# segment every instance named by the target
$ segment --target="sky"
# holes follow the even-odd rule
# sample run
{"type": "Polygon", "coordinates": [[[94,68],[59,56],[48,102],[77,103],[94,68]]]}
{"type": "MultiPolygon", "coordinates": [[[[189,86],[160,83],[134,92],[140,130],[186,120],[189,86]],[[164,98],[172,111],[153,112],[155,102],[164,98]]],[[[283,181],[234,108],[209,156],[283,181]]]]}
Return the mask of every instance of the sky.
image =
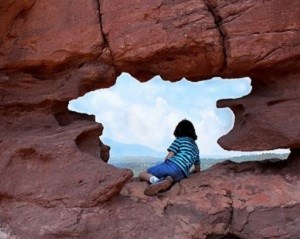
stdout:
{"type": "Polygon", "coordinates": [[[229,108],[221,109],[216,108],[216,103],[217,99],[238,98],[248,94],[251,90],[251,81],[249,78],[233,79],[227,79],[215,78],[208,80],[195,83],[184,79],[174,83],[164,81],[158,76],[145,83],[141,83],[126,73],[119,76],[115,85],[107,89],[102,89],[91,92],[77,99],[70,102],[69,109],[75,111],[95,115],[96,121],[103,124],[104,130],[101,139],[107,138],[121,143],[132,144],[142,144],[164,153],[174,139],[173,133],[176,126],[181,119],[188,119],[194,124],[198,138],[197,143],[199,147],[201,154],[210,155],[219,155],[230,156],[241,155],[241,152],[225,151],[217,144],[217,139],[228,132],[233,126],[234,120],[234,116],[229,108]]]}

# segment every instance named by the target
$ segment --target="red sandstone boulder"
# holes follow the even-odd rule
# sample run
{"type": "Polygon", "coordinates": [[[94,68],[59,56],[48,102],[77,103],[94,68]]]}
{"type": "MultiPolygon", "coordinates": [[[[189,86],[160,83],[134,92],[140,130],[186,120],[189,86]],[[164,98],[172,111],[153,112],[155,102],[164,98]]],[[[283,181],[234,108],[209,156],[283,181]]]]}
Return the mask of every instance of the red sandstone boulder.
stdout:
{"type": "Polygon", "coordinates": [[[36,202],[14,202],[8,203],[9,198],[3,198],[0,203],[0,213],[15,235],[22,235],[24,239],[47,238],[121,238],[126,239],[135,238],[139,239],[150,238],[174,238],[179,239],[200,238],[245,238],[249,239],[286,238],[297,239],[300,232],[299,217],[300,210],[299,197],[299,153],[294,152],[289,160],[281,161],[248,162],[244,163],[223,162],[181,181],[173,186],[170,191],[150,197],[144,195],[143,191],[147,184],[136,179],[129,182],[123,189],[120,195],[111,199],[103,204],[91,207],[66,207],[61,204],[45,207],[36,202]]]}
{"type": "MultiPolygon", "coordinates": [[[[68,69],[78,62],[82,64],[99,56],[103,48],[103,39],[99,27],[99,23],[98,6],[96,1],[63,1],[55,0],[51,2],[44,0],[36,0],[30,10],[25,8],[15,19],[7,35],[3,37],[5,39],[0,48],[0,69],[13,70],[40,76],[48,75],[64,69],[68,69]]],[[[14,8],[16,6],[12,5],[9,10],[14,8]]]]}
{"type": "Polygon", "coordinates": [[[139,79],[143,80],[147,80],[156,75],[160,75],[166,79],[179,79],[183,77],[192,77],[207,78],[218,73],[223,66],[225,60],[223,52],[222,37],[214,21],[215,20],[204,2],[192,0],[193,1],[141,1],[135,0],[130,2],[123,0],[112,1],[108,0],[101,0],[101,10],[103,26],[103,30],[108,42],[112,55],[115,66],[121,71],[128,71],[139,79]]]}
{"type": "Polygon", "coordinates": [[[125,1],[121,0],[82,1],[11,0],[0,2],[0,237],[3,227],[5,232],[25,239],[76,238],[209,238],[298,238],[299,233],[299,122],[299,43],[299,1],[287,2],[282,0],[260,1],[188,0],[125,1]],[[235,164],[227,161],[177,184],[169,192],[150,198],[143,195],[144,182],[132,181],[123,188],[132,175],[131,171],[118,169],[107,164],[109,148],[98,141],[103,129],[92,117],[68,111],[68,101],[83,95],[89,91],[113,85],[120,71],[127,71],[141,80],[146,80],[159,73],[165,79],[174,81],[186,77],[192,80],[199,80],[217,76],[234,78],[242,76],[252,77],[253,91],[241,99],[220,101],[219,107],[231,107],[237,117],[233,130],[219,141],[222,146],[230,150],[262,150],[278,148],[293,148],[289,161],[276,163],[251,163],[235,164]]]}
{"type": "Polygon", "coordinates": [[[102,14],[103,30],[112,53],[115,66],[122,71],[127,71],[142,80],[151,78],[156,75],[161,75],[164,79],[175,80],[184,77],[198,79],[208,78],[217,75],[228,77],[249,76],[253,71],[264,68],[282,67],[286,70],[298,70],[300,52],[299,41],[300,37],[299,28],[300,15],[297,10],[300,6],[299,1],[294,1],[288,4],[284,0],[264,1],[259,0],[253,1],[239,1],[211,0],[197,1],[193,0],[183,1],[168,1],[164,0],[148,1],[133,1],[129,4],[123,0],[110,1],[102,0],[100,5],[102,14]]]}
{"type": "Polygon", "coordinates": [[[62,204],[68,207],[84,206],[88,207],[105,201],[118,193],[126,182],[132,176],[132,172],[128,170],[120,170],[104,163],[101,156],[108,158],[99,147],[99,137],[102,132],[102,126],[95,122],[94,117],[68,112],[68,101],[96,88],[112,85],[116,79],[116,73],[113,67],[105,63],[104,59],[100,57],[105,48],[101,32],[99,28],[99,14],[97,1],[57,1],[51,2],[40,0],[33,3],[29,1],[12,1],[0,4],[0,14],[4,13],[6,25],[1,30],[0,57],[0,96],[1,100],[0,115],[0,170],[1,174],[0,193],[1,197],[23,202],[36,202],[39,206],[50,207],[62,204]]]}
{"type": "MultiPolygon", "coordinates": [[[[0,193],[3,198],[13,198],[18,201],[33,202],[46,207],[53,207],[61,204],[71,207],[89,207],[105,201],[119,192],[127,180],[133,175],[129,170],[119,170],[103,162],[100,156],[100,147],[94,147],[93,149],[98,151],[92,151],[91,145],[98,143],[97,138],[101,134],[102,130],[101,126],[93,122],[94,118],[89,117],[76,114],[69,115],[68,121],[64,118],[58,117],[55,125],[51,118],[47,117],[41,113],[28,115],[19,117],[19,124],[18,132],[24,132],[26,129],[26,141],[14,134],[1,135],[1,154],[0,168],[1,176],[0,193]],[[40,117],[40,124],[36,124],[36,129],[29,129],[30,124],[26,124],[25,120],[29,121],[35,117],[40,117]],[[40,132],[40,128],[45,129],[40,132]]],[[[14,126],[18,126],[15,121],[14,126]]]]}
{"type": "Polygon", "coordinates": [[[237,73],[250,76],[252,71],[265,68],[277,68],[277,66],[288,63],[284,68],[288,71],[299,70],[295,61],[299,63],[300,48],[299,43],[300,36],[299,27],[300,16],[297,11],[300,7],[300,1],[287,2],[283,0],[261,1],[263,0],[247,1],[208,0],[205,0],[210,8],[214,11],[220,22],[219,25],[224,34],[225,47],[226,51],[226,65],[225,74],[236,75],[237,73]]]}
{"type": "Polygon", "coordinates": [[[6,41],[6,36],[7,36],[11,35],[9,33],[11,28],[14,23],[15,20],[19,14],[21,14],[32,7],[35,2],[34,0],[21,0],[23,1],[17,0],[12,0],[8,1],[1,1],[0,4],[0,23],[1,21],[0,30],[0,45],[2,44],[5,39],[6,41]]]}
{"type": "Polygon", "coordinates": [[[260,150],[268,150],[280,148],[297,148],[300,144],[300,126],[299,122],[300,116],[300,87],[299,74],[296,73],[282,74],[277,73],[276,76],[271,76],[269,72],[265,74],[260,74],[252,78],[252,90],[250,94],[239,99],[219,100],[217,106],[220,107],[230,107],[235,115],[235,124],[233,129],[226,135],[220,138],[218,142],[224,149],[245,151],[260,150]]]}

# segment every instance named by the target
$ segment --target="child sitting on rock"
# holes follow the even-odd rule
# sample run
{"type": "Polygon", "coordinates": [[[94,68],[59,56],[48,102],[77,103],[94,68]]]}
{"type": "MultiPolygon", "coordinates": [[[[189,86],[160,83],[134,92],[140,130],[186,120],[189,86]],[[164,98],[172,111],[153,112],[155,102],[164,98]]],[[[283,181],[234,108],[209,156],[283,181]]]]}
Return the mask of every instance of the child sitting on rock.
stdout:
{"type": "Polygon", "coordinates": [[[150,184],[144,191],[145,195],[152,196],[157,194],[157,193],[165,191],[170,188],[173,182],[177,182],[184,178],[189,177],[191,167],[195,165],[194,172],[200,172],[200,163],[199,150],[197,145],[195,141],[197,137],[193,124],[188,120],[185,119],[178,123],[175,129],[174,134],[176,138],[168,149],[168,154],[166,157],[164,162],[149,168],[145,171],[141,172],[138,176],[140,180],[148,181],[150,184]]]}

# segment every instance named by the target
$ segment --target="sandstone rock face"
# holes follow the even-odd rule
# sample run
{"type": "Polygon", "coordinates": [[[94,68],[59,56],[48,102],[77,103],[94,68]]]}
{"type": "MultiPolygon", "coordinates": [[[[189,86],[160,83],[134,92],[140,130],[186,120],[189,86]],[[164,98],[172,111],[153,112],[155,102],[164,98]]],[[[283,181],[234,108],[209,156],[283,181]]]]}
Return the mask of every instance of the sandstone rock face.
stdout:
{"type": "Polygon", "coordinates": [[[46,238],[197,238],[296,238],[299,234],[299,166],[300,130],[299,122],[300,28],[299,1],[288,2],[281,0],[262,1],[188,0],[134,0],[129,2],[122,0],[64,0],[11,0],[0,1],[0,236],[11,235],[26,239],[46,238]],[[215,76],[232,78],[251,76],[253,89],[249,95],[240,99],[219,101],[219,107],[230,107],[236,115],[235,125],[230,133],[219,140],[220,145],[229,150],[263,150],[281,148],[291,148],[290,159],[284,163],[253,163],[237,165],[227,162],[177,184],[167,194],[149,198],[142,195],[145,184],[133,180],[123,188],[132,175],[131,170],[121,170],[107,164],[109,157],[109,147],[99,140],[103,127],[91,116],[68,111],[68,101],[95,89],[110,87],[115,83],[118,74],[125,70],[143,82],[158,74],[168,80],[175,81],[185,77],[193,81],[203,80],[215,76]]]}
{"type": "Polygon", "coordinates": [[[239,99],[231,100],[220,100],[217,107],[230,107],[235,115],[235,126],[231,132],[225,136],[221,137],[218,142],[226,149],[243,150],[260,150],[282,148],[297,148],[300,144],[300,124],[298,123],[300,118],[300,88],[299,73],[288,73],[283,75],[278,73],[274,77],[268,73],[262,73],[252,78],[252,90],[251,94],[239,99]]]}
{"type": "Polygon", "coordinates": [[[299,26],[298,22],[299,18],[298,10],[300,6],[299,2],[295,2],[288,4],[283,0],[259,1],[211,0],[208,4],[216,13],[220,20],[220,26],[223,30],[226,50],[226,63],[227,69],[225,71],[230,74],[246,74],[252,76],[251,72],[256,71],[262,68],[275,68],[284,62],[290,64],[284,68],[289,71],[299,69],[295,63],[299,61],[300,48],[299,47],[299,26]]]}
{"type": "Polygon", "coordinates": [[[69,68],[77,63],[85,64],[90,59],[96,59],[100,54],[103,49],[103,39],[99,27],[99,19],[96,2],[92,1],[53,1],[50,6],[48,1],[38,0],[31,9],[19,14],[5,39],[4,43],[1,46],[1,63],[0,68],[13,71],[28,73],[41,78],[45,75],[58,72],[69,68]]]}
{"type": "Polygon", "coordinates": [[[131,4],[124,0],[111,1],[107,0],[102,0],[100,5],[102,14],[103,30],[111,50],[115,65],[121,70],[129,72],[138,78],[147,79],[159,74],[166,79],[180,79],[184,77],[200,79],[217,75],[232,77],[243,76],[250,76],[253,71],[263,68],[273,67],[284,62],[289,63],[285,70],[298,69],[300,49],[299,44],[299,10],[300,4],[297,0],[288,4],[283,0],[264,1],[260,0],[252,1],[206,0],[201,1],[193,0],[179,0],[131,1],[131,4]]]}
{"type": "MultiPolygon", "coordinates": [[[[1,177],[0,192],[1,198],[12,198],[17,201],[34,202],[42,206],[48,207],[56,205],[77,206],[92,206],[105,201],[119,192],[124,184],[133,174],[128,170],[119,170],[104,163],[100,158],[99,137],[102,132],[102,125],[95,123],[94,117],[69,112],[67,108],[69,100],[79,96],[90,90],[105,86],[112,85],[116,79],[116,74],[113,67],[105,63],[100,56],[103,49],[103,40],[99,27],[98,3],[91,1],[57,1],[49,3],[48,1],[36,1],[32,8],[25,10],[30,1],[11,1],[12,5],[2,3],[0,12],[11,13],[10,18],[23,11],[10,26],[9,33],[4,37],[5,41],[1,44],[0,65],[0,91],[1,95],[0,120],[0,142],[1,146],[0,157],[0,167],[1,177]]],[[[7,23],[12,22],[7,15],[7,23]]]]}
{"type": "MultiPolygon", "coordinates": [[[[298,82],[300,65],[300,39],[299,26],[300,16],[297,11],[300,7],[299,1],[288,4],[284,1],[235,1],[213,0],[198,1],[194,0],[184,1],[132,1],[129,6],[125,0],[112,1],[104,0],[100,3],[103,31],[112,55],[114,65],[121,71],[127,71],[141,80],[146,80],[156,75],[160,75],[164,78],[172,81],[186,77],[193,81],[214,76],[229,77],[249,76],[252,80],[253,90],[247,98],[251,109],[247,114],[247,124],[243,123],[246,117],[236,117],[236,124],[233,131],[226,137],[222,138],[218,143],[223,147],[230,150],[265,150],[269,149],[299,147],[300,125],[294,122],[300,118],[299,99],[300,86],[298,82]],[[256,88],[265,85],[264,89],[257,92],[256,88]],[[253,105],[258,105],[259,110],[255,112],[253,105]],[[261,105],[265,100],[267,104],[266,108],[261,105]],[[291,84],[293,88],[292,92],[283,89],[290,89],[291,84]],[[261,115],[270,110],[267,116],[261,115]],[[278,86],[272,88],[273,83],[278,86]],[[286,95],[292,93],[291,97],[286,95]]],[[[229,105],[224,101],[219,107],[243,104],[245,99],[235,101],[231,100],[229,105]]]]}
{"type": "Polygon", "coordinates": [[[4,40],[6,35],[9,35],[10,28],[11,28],[14,22],[16,17],[21,13],[32,7],[35,1],[36,0],[25,0],[21,1],[17,0],[12,0],[10,1],[1,1],[0,4],[0,13],[1,11],[0,19],[1,23],[0,30],[0,43],[1,45],[4,40]]]}
{"type": "Polygon", "coordinates": [[[164,1],[160,0],[150,1],[145,1],[133,0],[129,5],[127,0],[112,1],[108,0],[103,0],[100,4],[103,21],[103,30],[109,45],[115,65],[122,71],[127,71],[140,79],[148,79],[156,75],[160,75],[164,78],[169,79],[179,79],[183,77],[208,77],[219,72],[223,66],[224,60],[222,41],[222,37],[214,21],[214,18],[207,7],[204,2],[195,0],[189,1],[164,1]]]}
{"type": "Polygon", "coordinates": [[[61,205],[49,207],[44,207],[36,203],[29,204],[24,202],[16,201],[9,202],[8,198],[2,199],[0,203],[0,213],[7,218],[6,222],[15,235],[21,235],[25,238],[118,238],[131,239],[158,238],[167,239],[171,238],[180,239],[205,238],[245,238],[250,239],[265,238],[298,238],[300,225],[299,219],[300,207],[299,201],[300,193],[299,166],[300,154],[295,152],[289,160],[274,162],[249,162],[238,164],[229,161],[215,165],[211,168],[175,184],[170,190],[153,197],[144,196],[143,191],[147,184],[134,179],[125,185],[120,195],[96,207],[65,207],[61,205]]]}

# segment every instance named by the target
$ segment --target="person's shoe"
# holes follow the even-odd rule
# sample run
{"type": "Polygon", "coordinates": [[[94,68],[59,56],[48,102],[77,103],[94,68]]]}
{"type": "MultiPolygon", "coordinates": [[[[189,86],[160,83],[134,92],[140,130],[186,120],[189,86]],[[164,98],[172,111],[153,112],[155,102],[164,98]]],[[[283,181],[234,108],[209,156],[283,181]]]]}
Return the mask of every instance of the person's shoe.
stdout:
{"type": "Polygon", "coordinates": [[[171,176],[168,176],[164,179],[160,180],[157,182],[148,186],[144,191],[144,194],[148,196],[152,196],[157,194],[157,193],[166,191],[167,190],[171,187],[173,180],[171,176]]]}

